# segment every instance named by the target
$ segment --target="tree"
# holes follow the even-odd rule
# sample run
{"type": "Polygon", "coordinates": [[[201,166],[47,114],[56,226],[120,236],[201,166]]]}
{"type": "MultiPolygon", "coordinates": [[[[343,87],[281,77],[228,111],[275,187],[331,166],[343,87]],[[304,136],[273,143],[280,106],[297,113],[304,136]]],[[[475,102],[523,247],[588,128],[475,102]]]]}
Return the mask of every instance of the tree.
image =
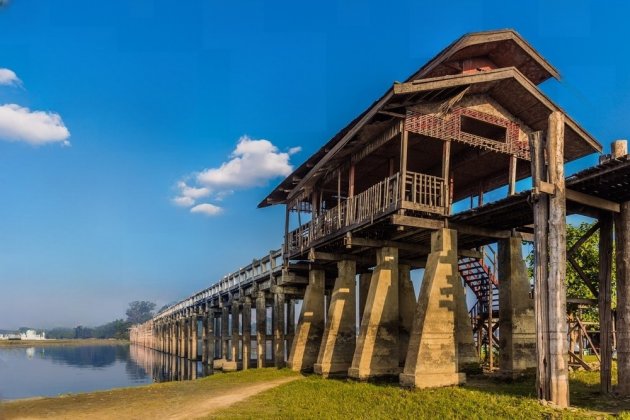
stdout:
{"type": "MultiPolygon", "coordinates": [[[[574,260],[596,292],[598,290],[599,260],[599,251],[598,247],[599,239],[599,230],[587,239],[573,255],[574,260]]],[[[565,283],[567,290],[567,298],[572,298],[595,299],[595,296],[568,260],[567,265],[565,283]]],[[[596,305],[588,306],[573,304],[567,304],[567,313],[572,314],[579,315],[581,320],[599,322],[598,309],[596,305]]],[[[593,223],[582,222],[578,225],[567,224],[567,250],[569,249],[592,228],[593,223]]],[[[612,284],[612,307],[616,308],[616,298],[615,263],[613,257],[613,264],[612,271],[613,275],[612,284]]],[[[529,255],[527,259],[530,275],[533,279],[533,250],[529,255]]]]}
{"type": "Polygon", "coordinates": [[[127,318],[127,322],[134,324],[140,324],[145,322],[151,319],[154,315],[152,311],[155,309],[156,305],[155,303],[147,301],[134,301],[129,304],[129,307],[126,312],[127,318]]]}

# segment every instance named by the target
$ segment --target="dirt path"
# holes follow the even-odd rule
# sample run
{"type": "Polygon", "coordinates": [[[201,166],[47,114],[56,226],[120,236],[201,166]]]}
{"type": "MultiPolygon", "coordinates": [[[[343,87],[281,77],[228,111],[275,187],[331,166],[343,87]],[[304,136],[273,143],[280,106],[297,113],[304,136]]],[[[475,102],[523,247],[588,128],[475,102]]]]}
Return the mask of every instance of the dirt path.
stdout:
{"type": "Polygon", "coordinates": [[[290,378],[284,378],[268,382],[246,386],[238,390],[238,393],[232,392],[210,398],[196,405],[190,407],[190,409],[185,411],[180,411],[166,418],[174,420],[187,419],[192,419],[207,416],[219,410],[258,394],[281,385],[302,378],[300,377],[292,377],[290,378]]]}
{"type": "Polygon", "coordinates": [[[216,412],[255,395],[286,383],[303,378],[302,376],[269,368],[214,376],[194,381],[173,382],[139,387],[47,398],[24,400],[0,404],[0,419],[106,419],[116,420],[145,418],[158,419],[191,419],[210,416],[216,412]]]}

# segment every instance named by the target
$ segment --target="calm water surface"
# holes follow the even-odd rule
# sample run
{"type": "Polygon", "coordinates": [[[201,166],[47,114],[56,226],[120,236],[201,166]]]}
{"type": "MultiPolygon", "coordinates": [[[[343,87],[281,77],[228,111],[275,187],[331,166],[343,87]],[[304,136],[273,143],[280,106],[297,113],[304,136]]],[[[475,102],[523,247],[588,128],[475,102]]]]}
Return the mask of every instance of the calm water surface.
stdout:
{"type": "Polygon", "coordinates": [[[164,381],[193,379],[203,376],[201,363],[193,362],[137,346],[122,345],[68,346],[42,346],[23,348],[0,348],[0,399],[5,400],[41,396],[56,396],[61,394],[93,391],[132,386],[164,381]]]}

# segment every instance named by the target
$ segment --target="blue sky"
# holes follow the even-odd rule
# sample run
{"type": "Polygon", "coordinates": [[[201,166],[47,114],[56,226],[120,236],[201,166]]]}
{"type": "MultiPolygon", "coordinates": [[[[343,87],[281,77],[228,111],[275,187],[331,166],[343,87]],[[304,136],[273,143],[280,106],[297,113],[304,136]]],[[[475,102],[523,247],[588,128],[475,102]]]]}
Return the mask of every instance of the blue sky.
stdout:
{"type": "MultiPolygon", "coordinates": [[[[402,80],[464,32],[514,27],[560,71],[564,80],[546,82],[542,89],[605,145],[630,133],[630,59],[627,46],[629,8],[622,2],[457,2],[441,3],[409,2],[235,2],[138,0],[97,2],[13,0],[0,9],[0,67],[15,74],[0,73],[0,329],[23,326],[94,325],[122,316],[129,301],[148,299],[161,305],[193,293],[282,243],[283,208],[257,209],[256,205],[292,166],[298,165],[396,81],[402,80]]],[[[593,156],[569,167],[572,171],[597,160],[593,156]]]]}

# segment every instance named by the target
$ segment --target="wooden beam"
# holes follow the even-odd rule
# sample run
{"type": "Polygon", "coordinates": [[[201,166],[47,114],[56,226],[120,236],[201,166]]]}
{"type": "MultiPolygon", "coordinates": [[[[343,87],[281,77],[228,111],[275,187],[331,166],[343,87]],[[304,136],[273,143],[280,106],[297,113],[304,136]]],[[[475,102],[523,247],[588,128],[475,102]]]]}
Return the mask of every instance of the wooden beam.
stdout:
{"type": "MultiPolygon", "coordinates": [[[[566,200],[574,202],[597,209],[616,213],[620,213],[620,204],[612,201],[566,188],[566,200]]],[[[540,182],[538,186],[538,190],[551,195],[555,195],[556,191],[553,184],[546,182],[540,182]]]]}
{"type": "Polygon", "coordinates": [[[604,199],[580,192],[569,189],[566,190],[566,199],[571,201],[591,207],[601,210],[617,213],[621,212],[620,211],[620,204],[609,200],[604,199]]]}
{"type": "Polygon", "coordinates": [[[399,215],[393,215],[391,218],[391,224],[416,228],[436,230],[444,228],[444,221],[440,220],[420,218],[413,217],[409,216],[399,215]]]}
{"type": "Polygon", "coordinates": [[[574,253],[575,254],[584,243],[599,229],[599,222],[596,222],[585,234],[578,239],[568,251],[567,254],[567,258],[571,257],[574,253]]]}
{"type": "Polygon", "coordinates": [[[598,291],[594,287],[591,281],[583,270],[572,256],[567,256],[567,260],[577,273],[583,282],[591,292],[595,298],[598,298],[598,291]]]}
{"type": "Polygon", "coordinates": [[[600,353],[601,357],[600,368],[600,392],[603,394],[609,394],[612,390],[612,315],[611,298],[612,276],[613,231],[613,222],[611,213],[602,213],[599,221],[601,225],[599,239],[599,291],[598,304],[600,319],[600,353]]]}

